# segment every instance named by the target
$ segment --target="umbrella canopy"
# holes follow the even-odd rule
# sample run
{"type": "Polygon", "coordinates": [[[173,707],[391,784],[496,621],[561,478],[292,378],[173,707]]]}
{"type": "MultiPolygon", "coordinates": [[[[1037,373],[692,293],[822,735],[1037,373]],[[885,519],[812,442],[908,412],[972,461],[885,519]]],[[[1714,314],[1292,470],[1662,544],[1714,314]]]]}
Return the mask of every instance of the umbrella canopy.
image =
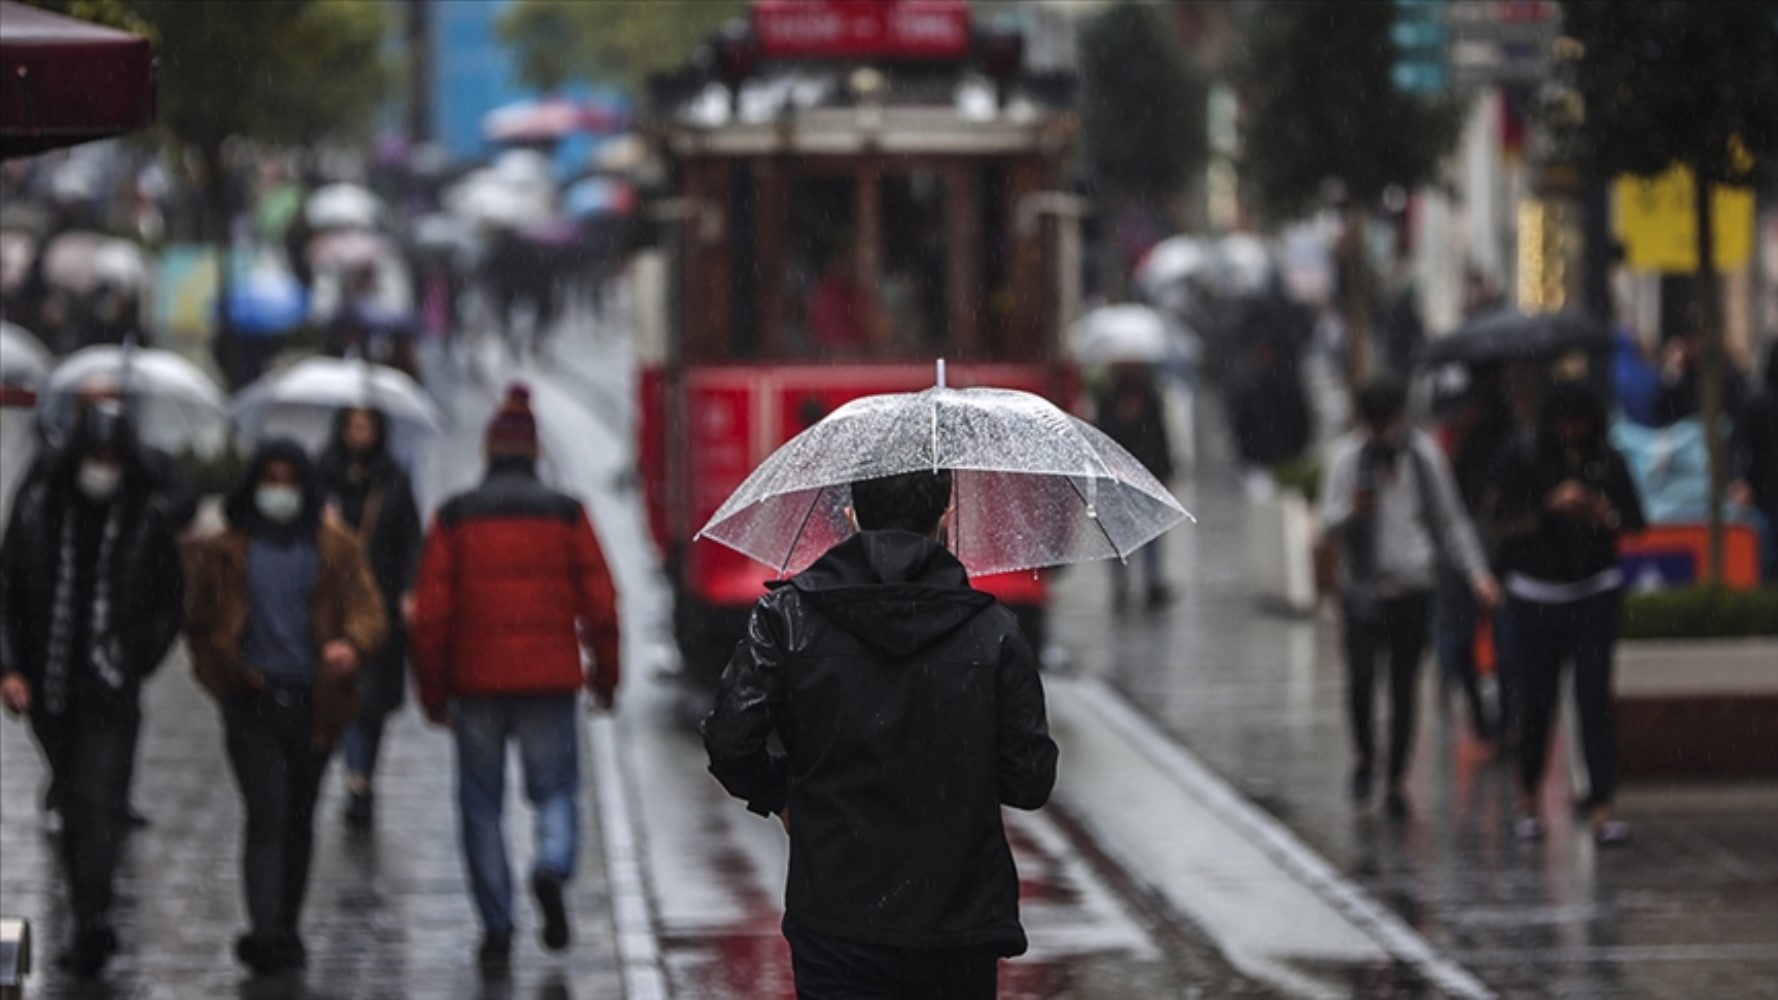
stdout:
{"type": "Polygon", "coordinates": [[[528,182],[515,183],[487,169],[473,174],[447,192],[444,202],[449,211],[475,224],[501,228],[516,229],[543,222],[551,217],[551,198],[547,187],[528,182]]]}
{"type": "Polygon", "coordinates": [[[20,156],[144,128],[153,122],[156,97],[154,55],[147,39],[12,2],[0,2],[0,74],[7,82],[6,100],[0,102],[0,158],[20,156]]]}
{"type": "Polygon", "coordinates": [[[1506,308],[1482,316],[1431,342],[1421,355],[1420,363],[1425,366],[1449,364],[1478,364],[1536,360],[1576,350],[1591,351],[1609,350],[1613,345],[1610,330],[1586,315],[1572,312],[1527,314],[1513,308],[1506,308]]]}
{"type": "Polygon", "coordinates": [[[436,431],[443,423],[442,414],[422,387],[400,370],[362,360],[312,356],[282,370],[268,374],[241,391],[230,410],[237,427],[256,435],[281,412],[296,409],[329,412],[348,407],[371,407],[382,411],[389,420],[436,431]]]}
{"type": "Polygon", "coordinates": [[[611,132],[621,129],[624,124],[622,115],[610,109],[561,97],[550,97],[537,100],[520,101],[497,108],[483,117],[481,124],[484,138],[494,143],[531,143],[555,141],[580,132],[611,132]]]}
{"type": "Polygon", "coordinates": [[[1263,240],[1250,234],[1234,233],[1222,238],[1216,245],[1215,281],[1224,294],[1234,296],[1258,295],[1270,283],[1274,269],[1270,252],[1263,240]]]}
{"type": "Polygon", "coordinates": [[[1195,238],[1181,235],[1165,239],[1151,248],[1138,267],[1135,276],[1136,283],[1150,301],[1161,302],[1175,286],[1206,275],[1216,262],[1216,258],[1204,244],[1195,238]]]}
{"type": "Polygon", "coordinates": [[[306,252],[310,265],[316,269],[349,269],[378,266],[385,261],[400,259],[399,249],[388,238],[378,233],[356,229],[349,229],[321,234],[309,242],[306,252]]]}
{"type": "Polygon", "coordinates": [[[39,384],[55,364],[53,355],[32,335],[22,328],[0,320],[0,386],[7,386],[31,388],[39,384]]]}
{"type": "Polygon", "coordinates": [[[84,349],[67,357],[49,374],[39,402],[45,428],[54,436],[71,429],[79,392],[101,381],[114,387],[124,396],[137,419],[144,442],[175,453],[192,448],[202,451],[219,442],[227,423],[226,398],[213,380],[199,368],[173,352],[129,346],[100,345],[84,349]]]}
{"type": "Polygon", "coordinates": [[[699,533],[787,574],[799,571],[852,532],[844,516],[852,482],[945,467],[954,472],[954,506],[948,544],[972,574],[987,574],[1105,558],[1123,558],[1190,515],[1141,463],[1101,432],[1033,394],[1001,389],[951,389],[940,386],[917,393],[873,395],[846,404],[769,456],[728,499],[699,533]]]}
{"type": "Polygon", "coordinates": [[[15,230],[0,231],[0,292],[9,294],[22,286],[28,277],[37,249],[37,240],[28,233],[15,230]]]}
{"type": "Polygon", "coordinates": [[[304,216],[309,226],[315,229],[375,228],[385,216],[384,204],[375,194],[356,184],[336,183],[323,186],[310,195],[304,207],[304,216]]]}
{"type": "Polygon", "coordinates": [[[1140,304],[1121,304],[1098,308],[1083,315],[1071,328],[1069,346],[1075,358],[1083,364],[1092,365],[1124,362],[1156,364],[1178,355],[1180,350],[1164,319],[1155,309],[1140,304]]]}
{"type": "Polygon", "coordinates": [[[600,177],[591,177],[573,184],[564,194],[564,210],[571,218],[584,219],[615,215],[630,215],[637,205],[634,186],[626,182],[600,177]]]}
{"type": "Polygon", "coordinates": [[[228,311],[231,326],[237,334],[268,335],[283,333],[301,325],[307,316],[307,298],[301,283],[287,272],[275,268],[261,267],[250,272],[243,278],[232,283],[229,290],[228,311]]]}
{"type": "Polygon", "coordinates": [[[77,294],[87,294],[103,283],[141,291],[149,285],[149,264],[143,251],[132,242],[94,232],[70,231],[55,237],[44,250],[43,273],[47,283],[77,294]]]}

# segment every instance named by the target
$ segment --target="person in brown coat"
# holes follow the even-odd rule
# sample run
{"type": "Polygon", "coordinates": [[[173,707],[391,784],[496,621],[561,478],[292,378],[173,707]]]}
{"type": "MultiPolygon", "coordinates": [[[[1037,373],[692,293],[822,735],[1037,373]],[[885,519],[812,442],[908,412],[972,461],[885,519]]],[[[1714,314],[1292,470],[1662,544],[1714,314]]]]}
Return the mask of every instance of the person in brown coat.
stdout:
{"type": "Polygon", "coordinates": [[[323,503],[307,454],[294,441],[274,440],[261,445],[245,478],[224,501],[228,530],[203,544],[196,557],[187,612],[187,641],[197,680],[220,702],[229,760],[241,792],[246,818],[242,864],[245,900],[252,930],[236,941],[236,956],[260,975],[302,966],[306,956],[298,931],[312,848],[314,806],[330,752],[357,710],[356,671],[384,642],[386,622],[381,596],[356,536],[322,517],[323,503]]]}

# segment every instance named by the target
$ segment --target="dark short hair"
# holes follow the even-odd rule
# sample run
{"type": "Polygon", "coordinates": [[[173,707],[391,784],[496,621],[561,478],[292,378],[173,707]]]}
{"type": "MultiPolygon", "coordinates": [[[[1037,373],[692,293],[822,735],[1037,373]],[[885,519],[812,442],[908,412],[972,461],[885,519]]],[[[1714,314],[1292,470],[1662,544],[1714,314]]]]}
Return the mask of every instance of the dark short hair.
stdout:
{"type": "Polygon", "coordinates": [[[950,504],[953,478],[950,470],[918,471],[851,483],[852,506],[860,530],[898,529],[921,534],[932,534],[950,504]]]}
{"type": "Polygon", "coordinates": [[[1407,394],[1405,387],[1394,381],[1378,381],[1365,386],[1360,392],[1357,399],[1357,409],[1363,424],[1373,428],[1382,427],[1402,415],[1406,408],[1407,394]]]}

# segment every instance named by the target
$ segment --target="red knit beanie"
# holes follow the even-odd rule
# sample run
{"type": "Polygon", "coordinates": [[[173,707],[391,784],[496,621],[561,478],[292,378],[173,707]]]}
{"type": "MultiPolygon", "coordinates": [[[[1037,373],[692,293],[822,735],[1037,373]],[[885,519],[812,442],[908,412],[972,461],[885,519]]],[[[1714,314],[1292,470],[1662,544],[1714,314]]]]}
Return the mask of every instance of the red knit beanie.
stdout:
{"type": "Polygon", "coordinates": [[[514,382],[509,385],[506,398],[493,416],[486,430],[484,449],[488,458],[521,458],[536,459],[540,453],[535,419],[530,407],[530,389],[522,383],[514,382]]]}

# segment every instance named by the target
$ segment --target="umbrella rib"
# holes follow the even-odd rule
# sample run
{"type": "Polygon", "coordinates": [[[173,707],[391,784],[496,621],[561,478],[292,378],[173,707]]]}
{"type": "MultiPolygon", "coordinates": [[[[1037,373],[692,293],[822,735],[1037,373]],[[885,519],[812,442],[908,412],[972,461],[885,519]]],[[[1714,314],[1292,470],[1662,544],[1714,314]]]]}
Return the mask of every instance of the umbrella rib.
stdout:
{"type": "Polygon", "coordinates": [[[781,562],[777,568],[778,575],[782,578],[797,548],[815,509],[819,504],[822,496],[829,487],[823,486],[817,489],[805,511],[797,530],[793,536],[781,562]]]}
{"type": "MultiPolygon", "coordinates": [[[[1090,515],[1089,519],[1093,521],[1120,561],[1125,559],[1124,553],[1120,551],[1115,540],[1111,537],[1102,520],[1096,513],[1090,515]]],[[[1093,505],[1089,503],[1072,476],[1063,476],[1081,501],[1091,512],[1093,505]]]]}

